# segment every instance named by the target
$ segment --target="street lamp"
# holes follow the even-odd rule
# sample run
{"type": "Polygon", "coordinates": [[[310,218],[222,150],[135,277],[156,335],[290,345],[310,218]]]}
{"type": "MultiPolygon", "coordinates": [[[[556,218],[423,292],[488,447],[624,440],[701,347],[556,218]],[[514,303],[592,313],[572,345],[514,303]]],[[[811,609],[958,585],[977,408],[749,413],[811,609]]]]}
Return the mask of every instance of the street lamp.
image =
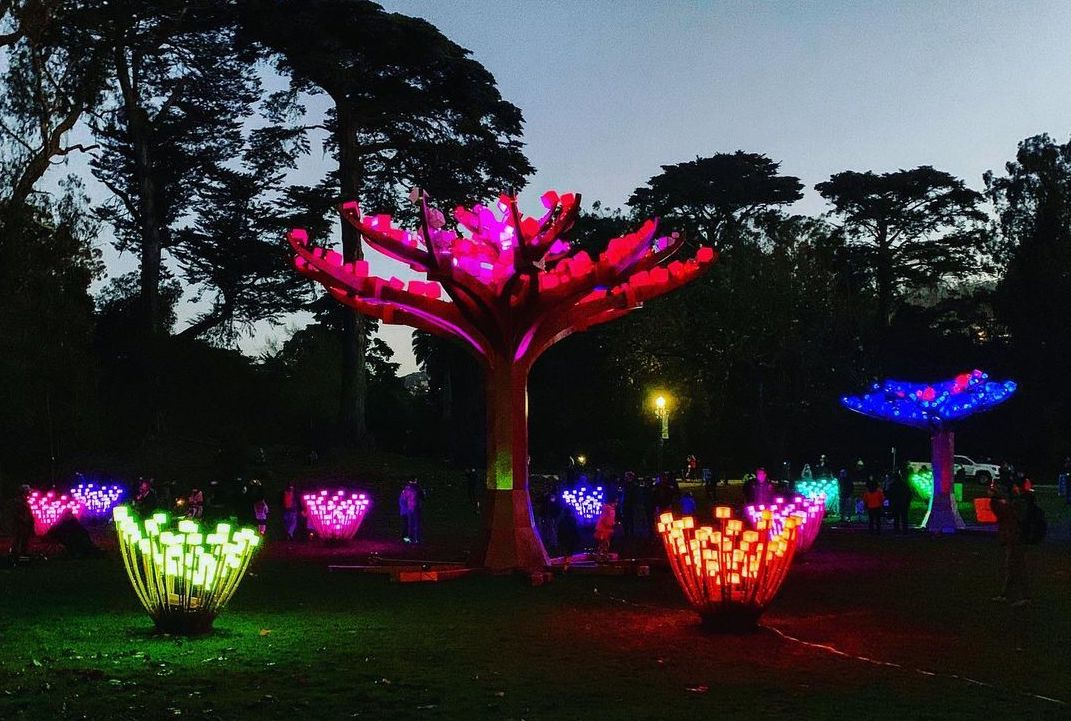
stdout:
{"type": "Polygon", "coordinates": [[[660,473],[663,467],[664,451],[665,442],[669,437],[669,412],[667,399],[664,395],[660,394],[655,398],[655,413],[656,417],[660,422],[660,429],[658,449],[658,466],[657,471],[660,473]]]}

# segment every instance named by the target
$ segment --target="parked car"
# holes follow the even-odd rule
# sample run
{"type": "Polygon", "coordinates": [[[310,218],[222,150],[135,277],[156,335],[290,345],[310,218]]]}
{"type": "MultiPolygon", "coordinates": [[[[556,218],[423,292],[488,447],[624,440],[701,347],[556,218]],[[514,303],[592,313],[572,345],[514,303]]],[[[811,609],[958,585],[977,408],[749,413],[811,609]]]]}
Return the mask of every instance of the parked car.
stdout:
{"type": "MultiPolygon", "coordinates": [[[[972,480],[981,485],[987,485],[999,475],[999,464],[977,462],[964,455],[954,455],[954,477],[956,481],[963,482],[972,480]]],[[[915,473],[923,470],[932,472],[931,462],[925,461],[909,461],[907,465],[909,473],[915,473]]]]}

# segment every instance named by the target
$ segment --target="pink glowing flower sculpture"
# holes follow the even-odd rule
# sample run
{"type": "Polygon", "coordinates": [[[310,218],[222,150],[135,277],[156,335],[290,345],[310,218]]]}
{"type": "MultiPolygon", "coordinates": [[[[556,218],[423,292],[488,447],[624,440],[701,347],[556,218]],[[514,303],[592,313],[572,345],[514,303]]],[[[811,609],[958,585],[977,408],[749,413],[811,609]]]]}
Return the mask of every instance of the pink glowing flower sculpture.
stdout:
{"type": "Polygon", "coordinates": [[[535,527],[528,490],[527,378],[532,365],[547,348],[574,332],[614,319],[696,278],[716,260],[716,252],[702,247],[693,259],[667,262],[683,243],[678,236],[658,237],[656,220],[647,220],[638,230],[615,239],[595,258],[573,247],[565,238],[579,211],[579,195],[549,192],[541,196],[545,211],[541,217],[522,217],[514,197],[502,195],[493,209],[479,205],[454,210],[455,225],[448,226],[442,213],[428,208],[421,196],[421,227],[414,231],[396,228],[387,215],[362,216],[356,203],[343,204],[341,212],[372,248],[426,275],[426,280],[405,281],[371,276],[367,262],[309,245],[305,230],[292,230],[289,235],[298,271],[322,283],[334,298],[364,314],[389,323],[400,323],[460,340],[480,362],[485,372],[488,421],[487,439],[487,497],[484,530],[475,563],[493,569],[542,569],[549,560],[535,527]]]}
{"type": "Polygon", "coordinates": [[[318,492],[307,493],[302,496],[306,511],[309,526],[322,540],[341,541],[352,539],[357,532],[371,503],[366,494],[344,489],[338,489],[331,491],[325,489],[318,492]]]}
{"type": "Polygon", "coordinates": [[[71,489],[70,495],[78,501],[84,507],[84,516],[95,519],[103,519],[110,518],[112,509],[120,502],[125,494],[124,488],[115,484],[104,484],[100,485],[90,482],[84,482],[71,489]]]}
{"type": "Polygon", "coordinates": [[[758,504],[746,506],[744,510],[753,527],[757,527],[761,519],[769,522],[774,533],[780,532],[784,525],[785,519],[793,515],[798,519],[797,532],[797,553],[804,553],[812,547],[821,529],[826,510],[825,498],[821,495],[813,498],[798,495],[790,502],[786,503],[784,498],[776,498],[773,504],[758,504]]]}
{"type": "Polygon", "coordinates": [[[729,507],[716,507],[716,526],[697,526],[690,515],[677,520],[671,513],[661,514],[657,528],[662,538],[670,565],[684,593],[707,627],[717,630],[737,631],[754,627],[761,614],[776,594],[787,574],[797,547],[798,516],[791,515],[783,519],[780,530],[775,530],[770,518],[759,518],[754,530],[747,530],[741,520],[733,518],[729,507]]]}
{"type": "Polygon", "coordinates": [[[28,504],[34,519],[34,530],[36,535],[42,536],[68,512],[77,518],[83,514],[83,506],[77,499],[64,495],[58,495],[53,491],[42,493],[38,491],[32,491],[28,498],[28,504]]]}

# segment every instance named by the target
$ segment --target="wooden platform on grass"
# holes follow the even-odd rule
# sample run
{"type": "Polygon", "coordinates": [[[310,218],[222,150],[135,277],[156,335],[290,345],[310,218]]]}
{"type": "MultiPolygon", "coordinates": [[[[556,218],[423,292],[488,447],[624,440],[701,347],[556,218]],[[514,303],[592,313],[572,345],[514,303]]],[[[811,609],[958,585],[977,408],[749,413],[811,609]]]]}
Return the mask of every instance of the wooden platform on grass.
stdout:
{"type": "Polygon", "coordinates": [[[657,559],[638,559],[634,558],[622,559],[615,553],[606,554],[605,560],[598,560],[594,554],[588,553],[580,553],[569,557],[567,566],[565,557],[552,558],[549,569],[555,573],[566,573],[574,575],[624,576],[628,575],[643,576],[649,575],[651,566],[657,563],[657,559]]]}
{"type": "Polygon", "coordinates": [[[405,583],[429,583],[456,579],[479,572],[481,569],[470,568],[460,563],[452,562],[415,561],[400,559],[377,559],[375,563],[359,564],[333,564],[328,566],[329,572],[347,572],[364,573],[389,576],[392,582],[405,583]]]}

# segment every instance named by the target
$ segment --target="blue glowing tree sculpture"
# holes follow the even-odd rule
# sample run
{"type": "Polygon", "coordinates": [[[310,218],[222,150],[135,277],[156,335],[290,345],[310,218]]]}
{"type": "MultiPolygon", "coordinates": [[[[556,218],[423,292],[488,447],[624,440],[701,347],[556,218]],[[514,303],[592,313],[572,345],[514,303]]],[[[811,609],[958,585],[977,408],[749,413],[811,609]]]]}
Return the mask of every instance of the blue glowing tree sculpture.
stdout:
{"type": "Polygon", "coordinates": [[[928,530],[936,532],[953,532],[964,527],[953,496],[954,423],[979,412],[986,411],[1008,399],[1016,389],[1015,381],[994,382],[981,370],[974,370],[943,382],[926,384],[889,380],[874,384],[869,392],[862,395],[842,397],[841,402],[848,409],[868,416],[929,430],[931,434],[933,481],[934,490],[923,525],[928,530]]]}

